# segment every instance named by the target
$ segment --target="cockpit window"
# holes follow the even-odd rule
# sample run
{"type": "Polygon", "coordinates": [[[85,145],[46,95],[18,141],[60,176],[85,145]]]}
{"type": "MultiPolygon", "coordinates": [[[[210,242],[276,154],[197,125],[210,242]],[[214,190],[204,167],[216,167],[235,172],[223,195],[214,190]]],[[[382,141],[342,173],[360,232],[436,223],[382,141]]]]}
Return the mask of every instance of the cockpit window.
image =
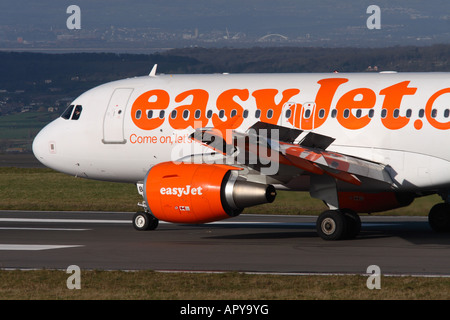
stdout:
{"type": "Polygon", "coordinates": [[[80,117],[82,111],[82,107],[81,105],[77,105],[75,108],[75,110],[72,116],[72,120],[78,120],[80,117]]]}
{"type": "Polygon", "coordinates": [[[70,118],[72,114],[73,108],[74,110],[74,105],[71,105],[67,108],[66,109],[61,116],[63,118],[67,120],[70,119],[70,118]]]}
{"type": "Polygon", "coordinates": [[[78,120],[80,117],[82,110],[82,106],[80,105],[75,105],[77,106],[71,105],[64,111],[64,113],[60,116],[63,118],[67,120],[71,119],[74,120],[78,120]]]}

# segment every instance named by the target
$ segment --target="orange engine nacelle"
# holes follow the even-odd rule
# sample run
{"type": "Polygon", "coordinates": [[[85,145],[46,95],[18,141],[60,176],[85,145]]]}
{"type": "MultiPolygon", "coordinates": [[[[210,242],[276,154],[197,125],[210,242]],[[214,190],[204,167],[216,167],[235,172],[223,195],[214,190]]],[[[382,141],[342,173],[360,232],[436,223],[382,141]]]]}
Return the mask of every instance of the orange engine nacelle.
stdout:
{"type": "Polygon", "coordinates": [[[406,206],[412,203],[414,199],[414,195],[409,193],[383,192],[376,193],[354,192],[338,192],[339,202],[339,207],[342,209],[350,209],[358,213],[368,213],[385,211],[406,206]]]}
{"type": "Polygon", "coordinates": [[[245,207],[271,202],[275,199],[276,194],[274,186],[239,180],[236,167],[225,165],[164,162],[153,166],[147,174],[144,184],[144,198],[152,214],[159,220],[178,223],[203,223],[216,221],[239,215],[245,207]]]}

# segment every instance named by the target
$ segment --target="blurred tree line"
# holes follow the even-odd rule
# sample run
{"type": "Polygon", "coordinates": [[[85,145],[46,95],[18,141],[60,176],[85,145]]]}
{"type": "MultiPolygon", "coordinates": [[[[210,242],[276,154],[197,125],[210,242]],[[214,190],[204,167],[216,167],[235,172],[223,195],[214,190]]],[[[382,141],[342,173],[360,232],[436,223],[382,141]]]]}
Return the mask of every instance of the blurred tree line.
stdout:
{"type": "Polygon", "coordinates": [[[145,75],[149,73],[154,63],[159,63],[158,71],[165,73],[204,73],[231,72],[235,73],[266,72],[331,72],[335,70],[342,72],[361,72],[368,71],[368,67],[378,66],[378,71],[391,70],[406,72],[450,71],[450,45],[435,45],[427,47],[356,48],[314,48],[286,47],[237,49],[229,48],[196,48],[176,49],[150,55],[140,54],[90,53],[54,54],[4,52],[0,53],[0,89],[19,89],[25,85],[33,85],[39,87],[53,87],[75,82],[104,82],[121,78],[145,75]]]}
{"type": "Polygon", "coordinates": [[[450,71],[450,45],[435,45],[428,47],[402,47],[380,48],[310,48],[290,47],[268,48],[232,49],[204,49],[200,48],[186,49],[174,49],[164,54],[164,56],[177,56],[185,58],[192,58],[196,60],[197,64],[181,66],[180,72],[202,73],[219,72],[248,73],[271,72],[332,72],[336,70],[340,72],[357,72],[394,70],[400,72],[415,72],[450,71]]]}

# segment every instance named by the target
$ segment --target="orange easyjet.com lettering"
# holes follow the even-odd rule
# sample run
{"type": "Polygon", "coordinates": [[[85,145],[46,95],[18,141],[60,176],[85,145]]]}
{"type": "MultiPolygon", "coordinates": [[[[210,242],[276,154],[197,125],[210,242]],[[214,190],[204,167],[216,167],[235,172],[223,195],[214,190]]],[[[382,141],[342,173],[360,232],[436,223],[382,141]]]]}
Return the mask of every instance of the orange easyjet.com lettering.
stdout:
{"type": "MultiPolygon", "coordinates": [[[[375,108],[377,100],[382,101],[381,108],[381,122],[384,127],[390,130],[397,130],[403,128],[409,124],[410,116],[400,116],[400,107],[405,96],[414,96],[419,88],[411,86],[410,81],[403,81],[384,88],[377,92],[365,87],[355,88],[345,91],[339,97],[337,93],[349,80],[345,78],[327,78],[318,81],[319,86],[313,105],[314,110],[307,112],[307,105],[291,102],[296,100],[296,96],[302,93],[299,88],[289,88],[282,91],[272,88],[257,89],[252,92],[245,88],[233,88],[225,90],[219,94],[215,100],[215,105],[218,112],[208,115],[208,106],[211,102],[211,94],[203,89],[193,89],[182,92],[173,97],[164,89],[155,89],[143,93],[133,103],[131,112],[132,120],[139,129],[150,131],[158,128],[167,120],[172,128],[178,130],[211,126],[225,126],[229,125],[229,129],[235,129],[239,127],[246,117],[244,104],[251,104],[259,110],[259,120],[266,123],[277,124],[282,116],[283,108],[289,101],[290,116],[286,120],[295,127],[304,130],[312,130],[321,126],[331,116],[343,127],[350,130],[358,130],[367,126],[372,120],[369,111],[375,108]],[[153,114],[165,114],[165,116],[148,117],[149,111],[153,114]],[[172,99],[178,105],[169,110],[172,99]],[[333,102],[335,100],[335,108],[331,114],[333,102]],[[235,116],[239,117],[237,121],[230,119],[235,116]]],[[[450,93],[450,88],[444,88],[434,93],[427,101],[423,109],[425,117],[414,122],[414,128],[421,130],[424,119],[433,127],[440,130],[450,130],[450,121],[442,122],[435,118],[436,100],[445,95],[450,93]]]]}

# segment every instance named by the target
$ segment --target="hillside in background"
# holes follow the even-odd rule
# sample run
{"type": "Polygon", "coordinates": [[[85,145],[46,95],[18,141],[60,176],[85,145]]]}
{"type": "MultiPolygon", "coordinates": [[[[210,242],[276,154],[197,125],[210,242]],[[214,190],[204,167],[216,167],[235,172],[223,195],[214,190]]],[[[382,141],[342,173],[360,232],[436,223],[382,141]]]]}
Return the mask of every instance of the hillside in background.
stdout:
{"type": "Polygon", "coordinates": [[[153,53],[156,48],[181,48],[194,46],[215,48],[227,46],[231,47],[248,48],[255,46],[346,47],[371,47],[376,48],[400,45],[424,46],[449,42],[450,4],[449,0],[407,0],[359,0],[323,0],[319,1],[299,0],[199,0],[195,1],[175,0],[153,1],[136,0],[131,2],[120,0],[79,0],[75,2],[67,0],[13,1],[0,1],[0,49],[13,48],[23,50],[49,50],[75,52],[83,49],[113,52],[153,53]],[[73,3],[80,7],[81,24],[78,30],[69,29],[66,25],[66,8],[73,3]],[[380,29],[367,28],[367,20],[371,21],[371,5],[376,5],[380,12],[380,29]]]}
{"type": "Polygon", "coordinates": [[[450,45],[435,45],[428,47],[403,47],[381,48],[305,48],[291,47],[269,48],[233,49],[203,49],[199,48],[187,49],[175,49],[167,52],[164,57],[181,57],[185,59],[195,59],[196,63],[182,66],[179,70],[172,70],[169,72],[194,73],[225,72],[241,73],[282,72],[290,73],[297,72],[332,72],[336,69],[340,72],[359,72],[374,71],[373,66],[378,71],[394,70],[400,72],[415,72],[450,71],[450,45]]]}

